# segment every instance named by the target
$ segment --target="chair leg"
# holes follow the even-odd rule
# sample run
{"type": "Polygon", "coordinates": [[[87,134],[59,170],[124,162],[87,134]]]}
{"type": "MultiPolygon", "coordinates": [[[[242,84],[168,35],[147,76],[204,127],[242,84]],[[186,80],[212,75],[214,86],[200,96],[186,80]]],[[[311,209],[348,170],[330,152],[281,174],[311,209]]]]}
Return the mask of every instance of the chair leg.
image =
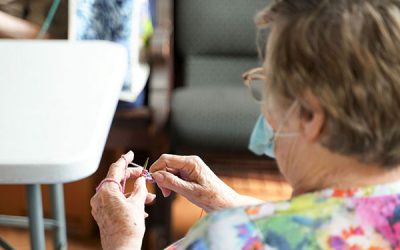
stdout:
{"type": "Polygon", "coordinates": [[[4,240],[0,237],[0,249],[9,250],[14,250],[14,248],[13,248],[4,240]]]}
{"type": "Polygon", "coordinates": [[[30,235],[31,249],[36,250],[44,250],[45,248],[44,224],[42,200],[40,185],[38,184],[31,184],[27,186],[28,200],[28,207],[29,225],[30,235]]]}
{"type": "Polygon", "coordinates": [[[53,218],[56,222],[57,226],[53,229],[53,239],[54,249],[58,250],[62,250],[67,249],[67,242],[66,225],[65,218],[64,199],[63,184],[50,184],[51,202],[51,206],[52,210],[53,218]]]}

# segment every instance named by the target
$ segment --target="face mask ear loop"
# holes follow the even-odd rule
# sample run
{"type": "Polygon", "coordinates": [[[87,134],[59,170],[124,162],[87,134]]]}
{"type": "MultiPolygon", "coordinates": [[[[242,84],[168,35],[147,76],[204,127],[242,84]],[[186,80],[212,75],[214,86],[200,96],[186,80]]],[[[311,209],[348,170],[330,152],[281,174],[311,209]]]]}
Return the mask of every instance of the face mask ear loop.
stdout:
{"type": "Polygon", "coordinates": [[[289,137],[298,136],[298,132],[287,133],[285,134],[280,134],[280,132],[283,128],[283,127],[286,123],[294,111],[294,110],[298,105],[298,101],[295,101],[291,106],[284,117],[283,121],[280,125],[277,131],[275,132],[274,133],[274,141],[276,141],[276,137],[289,137]]]}
{"type": "MultiPolygon", "coordinates": [[[[291,106],[284,117],[284,119],[283,121],[276,132],[274,132],[273,140],[276,142],[276,139],[278,136],[281,137],[294,137],[299,135],[299,133],[297,132],[288,133],[284,134],[279,134],[285,124],[294,111],[294,110],[298,105],[298,101],[295,101],[291,106]]],[[[289,157],[285,157],[286,164],[283,165],[285,165],[289,168],[293,169],[295,165],[295,162],[292,158],[292,161],[289,157]],[[293,165],[292,163],[293,161],[293,165]]],[[[292,152],[294,148],[294,147],[297,143],[297,140],[295,140],[294,145],[291,146],[289,150],[292,152]]],[[[276,143],[273,145],[276,146],[276,143]]]]}
{"type": "Polygon", "coordinates": [[[298,132],[288,133],[284,134],[280,134],[280,132],[290,116],[293,112],[294,110],[297,106],[298,105],[298,101],[296,100],[291,106],[285,115],[284,118],[283,122],[280,125],[277,131],[275,133],[275,130],[272,138],[274,147],[273,151],[274,150],[275,150],[276,143],[276,139],[278,136],[281,137],[294,137],[299,135],[298,132]]]}

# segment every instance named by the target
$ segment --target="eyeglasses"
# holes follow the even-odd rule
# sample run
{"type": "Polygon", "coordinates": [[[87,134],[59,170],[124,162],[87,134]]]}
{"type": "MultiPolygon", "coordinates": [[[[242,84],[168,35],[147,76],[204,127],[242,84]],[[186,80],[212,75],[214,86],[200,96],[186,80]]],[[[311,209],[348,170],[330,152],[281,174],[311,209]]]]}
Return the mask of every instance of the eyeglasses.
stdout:
{"type": "Polygon", "coordinates": [[[247,86],[252,96],[256,101],[261,102],[263,101],[263,91],[266,79],[265,72],[264,74],[264,70],[262,67],[258,67],[250,70],[244,73],[242,76],[244,80],[244,84],[247,86]]]}

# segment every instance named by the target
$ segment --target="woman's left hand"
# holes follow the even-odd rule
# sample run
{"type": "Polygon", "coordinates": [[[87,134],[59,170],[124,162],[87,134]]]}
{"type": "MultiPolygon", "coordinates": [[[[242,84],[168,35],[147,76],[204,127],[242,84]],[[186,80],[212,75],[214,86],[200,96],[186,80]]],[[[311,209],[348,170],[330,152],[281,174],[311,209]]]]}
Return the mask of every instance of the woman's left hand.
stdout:
{"type": "MultiPolygon", "coordinates": [[[[142,168],[128,168],[126,172],[128,177],[135,179],[133,192],[127,197],[120,191],[118,184],[111,182],[105,182],[98,191],[92,198],[90,202],[92,207],[92,214],[98,225],[100,230],[101,242],[103,249],[141,249],[141,245],[145,230],[145,219],[148,215],[144,210],[145,204],[154,201],[155,195],[148,192],[146,187],[145,178],[140,177],[142,168]]],[[[111,165],[106,178],[111,178],[121,183],[124,178],[126,162],[122,157],[119,160],[111,165]]],[[[133,154],[131,151],[124,156],[130,163],[133,159],[133,154]]]]}

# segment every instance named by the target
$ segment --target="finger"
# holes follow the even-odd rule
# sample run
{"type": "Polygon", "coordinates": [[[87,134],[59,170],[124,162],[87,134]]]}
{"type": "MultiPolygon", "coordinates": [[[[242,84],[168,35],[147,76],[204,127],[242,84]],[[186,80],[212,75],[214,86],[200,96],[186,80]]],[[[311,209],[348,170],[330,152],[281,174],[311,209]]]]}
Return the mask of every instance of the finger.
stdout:
{"type": "Polygon", "coordinates": [[[148,191],[146,186],[146,182],[145,178],[139,178],[135,181],[132,194],[128,197],[128,200],[131,201],[137,202],[140,204],[145,204],[146,199],[147,197],[148,191]]]}
{"type": "Polygon", "coordinates": [[[160,188],[162,192],[164,197],[169,197],[171,194],[171,190],[170,190],[166,188],[160,187],[160,188]]]}
{"type": "Polygon", "coordinates": [[[142,173],[143,168],[135,167],[129,167],[127,168],[126,177],[128,179],[136,179],[140,177],[142,173]]]}
{"type": "Polygon", "coordinates": [[[166,169],[170,170],[170,171],[183,169],[187,165],[188,159],[187,161],[187,156],[183,156],[167,154],[163,154],[157,161],[153,163],[149,170],[150,170],[151,173],[161,170],[166,170],[166,169]]]}
{"type": "Polygon", "coordinates": [[[156,196],[155,194],[149,193],[148,193],[146,197],[145,204],[149,204],[153,202],[155,200],[156,196]]]}
{"type": "Polygon", "coordinates": [[[192,192],[194,188],[193,183],[185,181],[178,177],[168,172],[164,171],[159,171],[152,174],[152,175],[157,184],[161,189],[163,193],[164,196],[169,196],[169,193],[162,189],[164,189],[171,190],[179,194],[181,194],[185,196],[191,192],[192,192]]]}
{"type": "Polygon", "coordinates": [[[172,191],[168,189],[160,186],[157,184],[157,185],[160,189],[163,195],[164,198],[165,196],[165,198],[170,196],[171,192],[172,191]]]}
{"type": "Polygon", "coordinates": [[[129,151],[128,153],[124,155],[125,159],[122,157],[110,166],[107,176],[108,178],[112,178],[119,182],[123,179],[124,179],[125,174],[125,170],[128,163],[132,161],[134,157],[134,155],[132,151],[129,151]]]}

